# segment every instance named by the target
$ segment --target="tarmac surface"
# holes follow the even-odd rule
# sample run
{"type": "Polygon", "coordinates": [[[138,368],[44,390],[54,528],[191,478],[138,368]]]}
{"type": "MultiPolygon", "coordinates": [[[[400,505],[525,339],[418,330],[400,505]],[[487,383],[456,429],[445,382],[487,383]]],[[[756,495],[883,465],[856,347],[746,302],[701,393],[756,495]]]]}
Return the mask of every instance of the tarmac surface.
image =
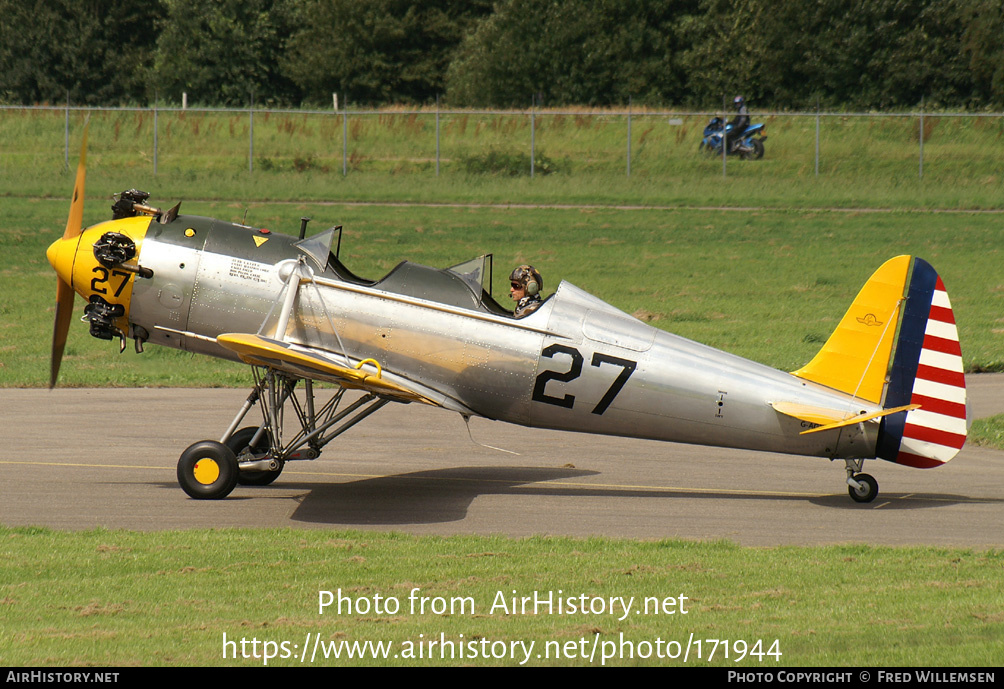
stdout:
{"type": "MultiPolygon", "coordinates": [[[[289,463],[278,480],[269,487],[239,487],[224,501],[193,501],[177,486],[176,463],[183,450],[196,440],[219,439],[248,393],[231,389],[1,389],[0,433],[6,451],[0,461],[0,524],[43,526],[68,530],[100,527],[145,530],[237,527],[371,529],[419,534],[598,535],[646,539],[725,539],[745,545],[860,543],[1004,548],[1004,452],[968,446],[945,467],[921,471],[879,460],[866,462],[865,470],[879,480],[880,496],[870,504],[855,504],[846,493],[844,463],[781,455],[529,429],[481,419],[470,420],[470,436],[460,415],[420,405],[390,404],[327,446],[318,460],[289,463]]],[[[971,416],[976,419],[1004,412],[1004,373],[968,378],[971,416]]],[[[245,422],[261,418],[254,409],[245,422]]]]}

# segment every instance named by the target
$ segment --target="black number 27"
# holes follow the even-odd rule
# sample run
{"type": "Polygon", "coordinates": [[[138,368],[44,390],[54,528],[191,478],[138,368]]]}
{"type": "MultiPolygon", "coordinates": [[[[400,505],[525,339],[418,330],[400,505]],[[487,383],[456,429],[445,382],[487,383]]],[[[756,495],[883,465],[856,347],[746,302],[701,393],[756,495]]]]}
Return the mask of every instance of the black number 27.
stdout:
{"type": "MultiPolygon", "coordinates": [[[[552,344],[540,352],[542,357],[552,358],[558,354],[568,355],[571,363],[566,371],[543,370],[536,378],[532,396],[532,400],[572,409],[576,398],[570,394],[559,397],[548,395],[544,390],[551,380],[563,383],[571,382],[581,375],[583,363],[583,357],[577,349],[559,344],[552,344]]],[[[595,414],[603,414],[624,386],[636,368],[636,362],[597,352],[592,355],[591,366],[599,367],[603,364],[610,364],[621,367],[621,371],[591,412],[595,414]]]]}
{"type": "MultiPolygon", "coordinates": [[[[109,271],[105,268],[101,266],[95,266],[91,272],[97,275],[91,280],[91,291],[96,294],[107,294],[107,286],[109,286],[109,271]]],[[[120,297],[131,276],[128,272],[113,270],[111,276],[122,278],[114,292],[114,297],[120,297]]]]}

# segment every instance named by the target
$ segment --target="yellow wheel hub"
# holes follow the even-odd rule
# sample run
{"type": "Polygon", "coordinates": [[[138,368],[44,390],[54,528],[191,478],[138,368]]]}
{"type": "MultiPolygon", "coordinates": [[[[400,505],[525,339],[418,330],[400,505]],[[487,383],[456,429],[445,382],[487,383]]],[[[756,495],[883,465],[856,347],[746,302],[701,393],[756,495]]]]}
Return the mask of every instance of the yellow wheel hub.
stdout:
{"type": "Polygon", "coordinates": [[[215,460],[208,458],[202,458],[193,466],[193,475],[198,482],[203,485],[211,485],[220,477],[220,470],[219,466],[215,460]]]}

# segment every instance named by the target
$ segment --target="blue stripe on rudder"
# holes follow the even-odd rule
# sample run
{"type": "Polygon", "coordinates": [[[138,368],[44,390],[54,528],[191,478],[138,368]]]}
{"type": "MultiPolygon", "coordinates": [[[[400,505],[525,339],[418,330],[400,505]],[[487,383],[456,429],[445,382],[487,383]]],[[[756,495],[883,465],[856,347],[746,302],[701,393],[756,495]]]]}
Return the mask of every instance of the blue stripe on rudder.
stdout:
{"type": "MultiPolygon", "coordinates": [[[[931,265],[922,259],[915,258],[903,316],[884,406],[888,408],[906,405],[910,403],[934,293],[938,277],[937,273],[931,265]]],[[[903,412],[884,417],[881,427],[877,447],[877,456],[892,461],[896,459],[902,439],[907,413],[903,412]]]]}

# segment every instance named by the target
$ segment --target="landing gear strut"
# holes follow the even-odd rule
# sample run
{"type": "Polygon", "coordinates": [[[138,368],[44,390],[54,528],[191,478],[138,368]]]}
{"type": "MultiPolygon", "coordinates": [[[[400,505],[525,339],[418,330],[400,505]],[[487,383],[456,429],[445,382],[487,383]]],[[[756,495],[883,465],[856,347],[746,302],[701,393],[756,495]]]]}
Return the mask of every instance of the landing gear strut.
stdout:
{"type": "Polygon", "coordinates": [[[279,476],[287,461],[316,459],[325,445],[391,401],[372,393],[366,394],[339,411],[345,389],[340,387],[331,398],[316,411],[313,380],[296,378],[272,369],[253,367],[256,385],[220,441],[201,441],[190,446],[181,457],[178,464],[178,481],[187,494],[196,499],[223,499],[239,484],[259,486],[269,485],[279,476]],[[262,424],[236,430],[250,409],[261,401],[262,424]],[[283,438],[286,407],[291,407],[299,431],[288,441],[283,438]],[[302,379],[302,402],[295,388],[302,379]]]}
{"type": "Polygon", "coordinates": [[[243,461],[245,466],[252,462],[257,465],[253,468],[240,469],[237,481],[240,485],[264,486],[270,484],[280,475],[284,465],[282,461],[269,457],[269,448],[263,428],[251,426],[239,430],[233,434],[225,444],[235,454],[239,463],[243,461]],[[256,466],[265,466],[260,471],[256,466]]]}

